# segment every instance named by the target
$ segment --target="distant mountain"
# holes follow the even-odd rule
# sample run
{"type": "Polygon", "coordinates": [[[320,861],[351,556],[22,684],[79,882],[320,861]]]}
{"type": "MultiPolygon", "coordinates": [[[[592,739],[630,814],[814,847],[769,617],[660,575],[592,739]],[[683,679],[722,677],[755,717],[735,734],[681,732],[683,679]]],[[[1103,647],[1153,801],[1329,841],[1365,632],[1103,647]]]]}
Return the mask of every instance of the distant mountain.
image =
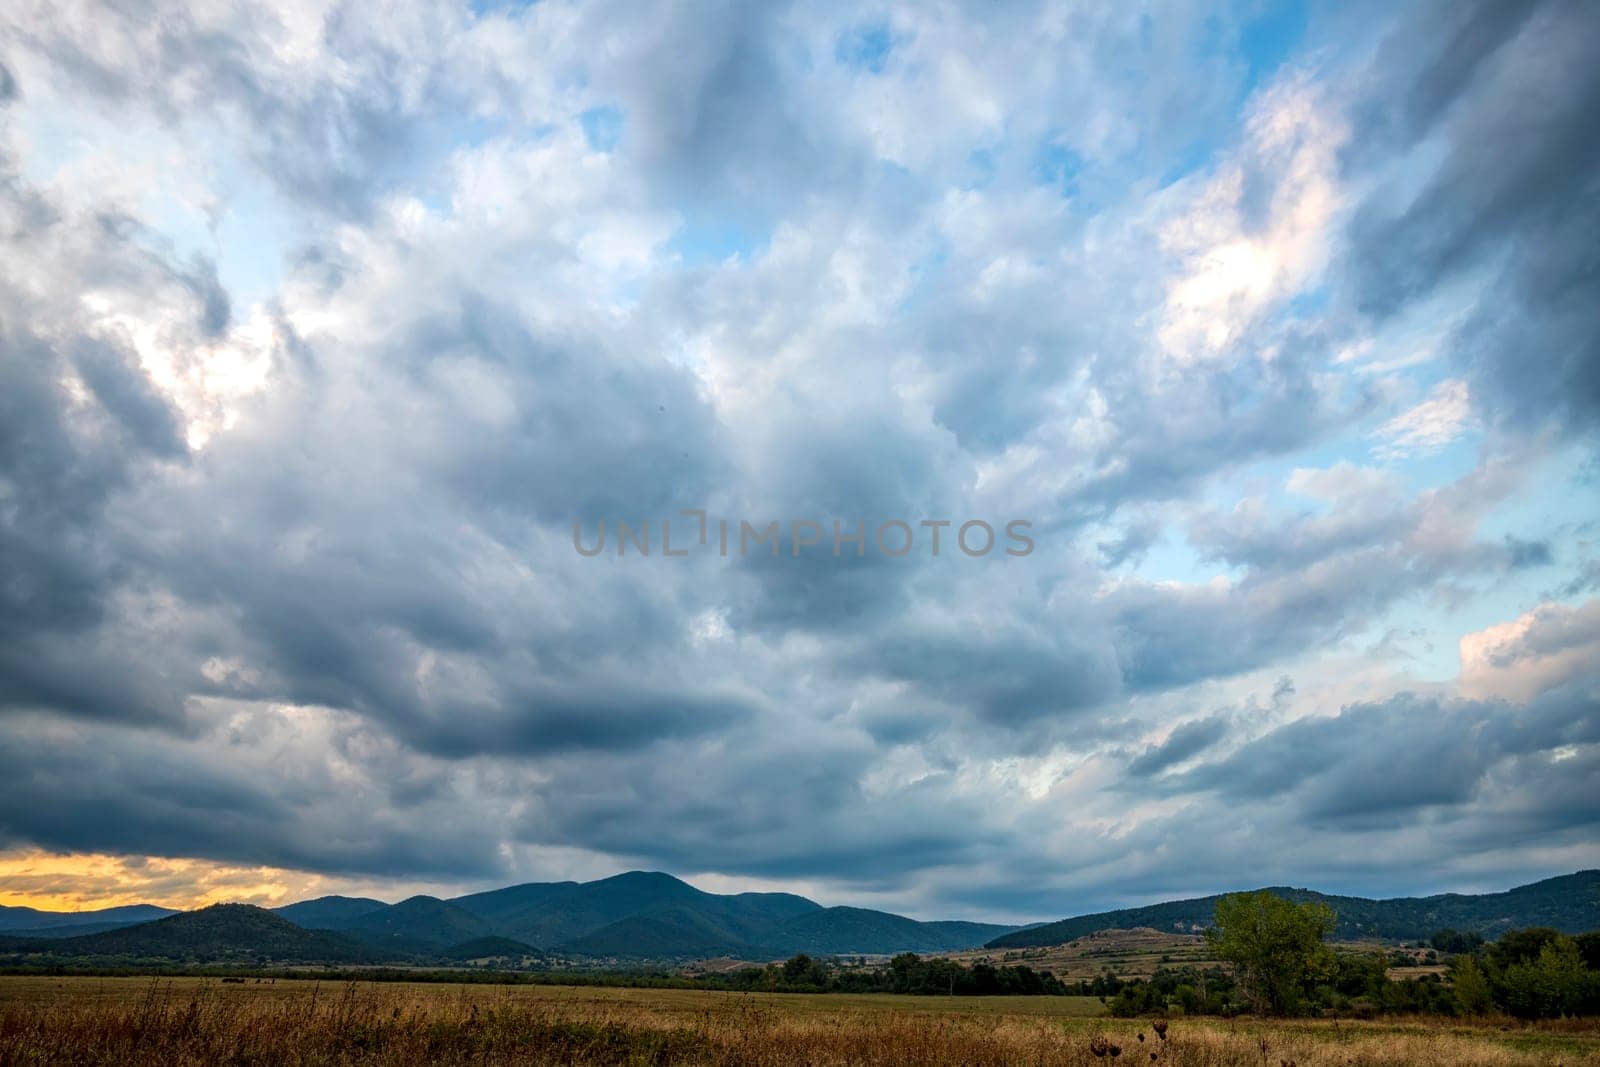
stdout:
{"type": "Polygon", "coordinates": [[[623,918],[563,943],[558,949],[567,954],[598,957],[704,957],[719,956],[750,957],[766,954],[712,917],[689,905],[676,904],[623,918]]]}
{"type": "Polygon", "coordinates": [[[486,920],[500,922],[534,910],[551,900],[578,889],[581,884],[572,880],[548,883],[526,883],[494,890],[452,898],[450,902],[486,920]]]}
{"type": "MultiPolygon", "coordinates": [[[[1419,898],[1374,899],[1329,895],[1299,888],[1271,887],[1269,891],[1293,901],[1320,901],[1332,907],[1339,917],[1335,937],[1348,938],[1422,939],[1445,927],[1475,932],[1492,939],[1510,929],[1531,926],[1549,926],[1572,934],[1600,928],[1600,870],[1587,870],[1526,885],[1504,892],[1478,895],[1444,894],[1419,898]]],[[[1012,932],[988,941],[986,948],[1029,947],[1064,943],[1100,930],[1147,927],[1164,931],[1194,933],[1210,925],[1218,895],[1086,915],[1012,932]]]]}
{"type": "Polygon", "coordinates": [[[271,909],[274,913],[306,929],[334,929],[368,914],[389,906],[384,902],[376,899],[330,895],[271,909]]]}
{"type": "Polygon", "coordinates": [[[92,925],[102,930],[145,922],[176,914],[176,910],[145,904],[138,904],[79,912],[62,912],[42,910],[23,906],[0,906],[0,932],[9,932],[32,931],[92,925]]]}
{"type": "MultiPolygon", "coordinates": [[[[53,926],[14,932],[18,936],[28,939],[59,939],[76,937],[139,925],[139,922],[119,921],[106,921],[104,922],[89,922],[63,926],[53,926]]],[[[7,931],[4,936],[11,936],[12,932],[7,931]]]]}
{"type": "Polygon", "coordinates": [[[974,947],[993,937],[1013,931],[1016,927],[964,922],[922,922],[886,912],[850,907],[832,907],[798,916],[779,924],[762,935],[772,954],[785,955],[801,952],[816,955],[871,954],[906,951],[925,952],[949,951],[974,947]]]}
{"type": "Polygon", "coordinates": [[[414,953],[437,949],[472,939],[499,934],[495,926],[452,903],[430,896],[416,896],[392,905],[382,906],[332,928],[364,943],[414,953]]]}
{"type": "Polygon", "coordinates": [[[239,963],[318,962],[351,963],[375,961],[380,956],[342,936],[325,932],[308,931],[264,909],[245,904],[220,904],[140,924],[84,936],[32,942],[32,946],[59,955],[116,956],[239,963]]]}
{"type": "MultiPolygon", "coordinates": [[[[608,958],[685,958],[722,955],[769,959],[795,951],[831,951],[821,946],[846,945],[841,951],[880,953],[974,947],[985,939],[1013,928],[972,924],[930,924],[861,909],[826,909],[805,897],[783,893],[709,894],[663,872],[629,872],[591,882],[531,883],[444,900],[425,896],[363,912],[356,908],[323,908],[319,899],[316,925],[391,951],[426,954],[474,937],[502,937],[563,955],[608,958]]],[[[291,905],[278,911],[292,918],[303,905],[291,905]]]]}
{"type": "MultiPolygon", "coordinates": [[[[653,913],[675,910],[693,912],[734,942],[748,942],[751,935],[776,921],[820,906],[804,898],[788,894],[748,894],[724,895],[707,893],[663,872],[629,872],[593,882],[561,885],[559,889],[538,895],[529,906],[497,919],[504,935],[537,944],[579,952],[574,943],[613,923],[653,913]]],[[[469,900],[455,901],[469,907],[475,904],[469,900]]]]}
{"type": "MultiPolygon", "coordinates": [[[[68,956],[109,955],[204,960],[327,962],[434,961],[543,954],[569,958],[659,960],[726,956],[752,960],[773,959],[804,952],[819,956],[941,952],[975,947],[1010,948],[1061,943],[1104,929],[1150,928],[1195,933],[1210,924],[1218,895],[1108,912],[1023,928],[964,922],[924,922],[872,909],[822,906],[802,896],[779,893],[710,894],[662,872],[630,872],[591,882],[530,883],[447,900],[419,895],[392,905],[366,898],[322,897],[268,911],[241,904],[177,914],[146,906],[71,914],[8,907],[0,915],[13,925],[0,933],[0,951],[68,956]]],[[[1271,890],[1292,900],[1323,900],[1336,910],[1340,938],[1418,939],[1446,926],[1494,937],[1514,927],[1545,925],[1571,932],[1600,928],[1600,871],[1584,871],[1499,893],[1374,900],[1289,888],[1271,890]]]]}

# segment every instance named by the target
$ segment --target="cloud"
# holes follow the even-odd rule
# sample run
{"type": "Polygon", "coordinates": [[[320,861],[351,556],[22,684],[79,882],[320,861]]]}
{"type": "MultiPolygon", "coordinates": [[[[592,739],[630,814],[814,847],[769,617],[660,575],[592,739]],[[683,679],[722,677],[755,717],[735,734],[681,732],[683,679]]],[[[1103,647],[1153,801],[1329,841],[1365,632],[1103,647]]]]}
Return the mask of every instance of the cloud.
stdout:
{"type": "Polygon", "coordinates": [[[926,11],[687,3],[638,14],[564,0],[486,14],[459,7],[114,10],[87,1],[0,13],[0,673],[0,832],[11,847],[214,864],[306,884],[464,885],[636,865],[796,884],[872,904],[1016,915],[1175,889],[1215,890],[1249,869],[1390,888],[1415,883],[1421,856],[1458,878],[1540,873],[1593,843],[1587,607],[1550,605],[1462,639],[1463,619],[1503,618],[1585,578],[1581,504],[1594,404],[1590,266],[1592,27],[1562,6],[1467,5],[1327,25],[1334,45],[1265,73],[1238,52],[1238,12],[1203,2],[1167,12],[952,6],[926,11]],[[682,507],[734,521],[1030,520],[1039,547],[1027,558],[578,556],[571,524],[678,521],[682,507]],[[1463,651],[1459,698],[1350,653],[1386,631],[1463,651]],[[1450,447],[1481,428],[1474,458],[1450,447]]]}
{"type": "Polygon", "coordinates": [[[1600,658],[1600,599],[1592,599],[1573,609],[1558,603],[1546,603],[1512,621],[1467,634],[1460,639],[1461,681],[1463,692],[1476,697],[1526,701],[1541,692],[1586,674],[1600,658]]]}
{"type": "Polygon", "coordinates": [[[1128,765],[1129,773],[1137,777],[1144,777],[1160,773],[1197,755],[1227,735],[1229,722],[1219,716],[1190,721],[1176,727],[1162,743],[1148,747],[1128,765]]]}
{"type": "Polygon", "coordinates": [[[1598,150],[1585,131],[1600,89],[1592,58],[1600,39],[1593,21],[1560,2],[1509,9],[1488,2],[1419,8],[1388,36],[1367,77],[1367,120],[1354,139],[1368,148],[1354,158],[1382,174],[1352,219],[1346,277],[1362,307],[1382,319],[1468,276],[1485,295],[1452,340],[1452,358],[1466,373],[1474,400],[1491,420],[1525,425],[1556,422],[1581,433],[1592,427],[1597,398],[1594,307],[1577,296],[1593,269],[1592,244],[1580,236],[1593,227],[1598,150]]]}
{"type": "Polygon", "coordinates": [[[1381,458],[1391,459],[1408,455],[1436,452],[1460,436],[1471,415],[1471,401],[1466,383],[1457,378],[1437,383],[1426,399],[1414,407],[1388,421],[1375,434],[1386,441],[1376,451],[1381,458]]]}
{"type": "Polygon", "coordinates": [[[1189,521],[1188,540],[1203,558],[1226,564],[1237,572],[1198,583],[1128,578],[1109,584],[1098,599],[1105,617],[1112,620],[1125,683],[1135,690],[1169,688],[1261,668],[1357,633],[1403,598],[1458,576],[1505,572],[1522,565],[1524,553],[1512,544],[1477,538],[1482,515],[1517,489],[1522,476],[1515,462],[1497,460],[1485,463],[1454,482],[1409,498],[1394,475],[1342,461],[1329,468],[1294,469],[1284,483],[1287,490],[1332,504],[1325,512],[1274,511],[1256,499],[1242,500],[1226,511],[1196,508],[1189,521]]]}
{"type": "Polygon", "coordinates": [[[1294,80],[1280,83],[1254,101],[1246,122],[1246,151],[1212,178],[1193,207],[1163,231],[1163,246],[1182,261],[1182,273],[1169,284],[1161,340],[1168,354],[1178,361],[1212,358],[1230,349],[1268,307],[1311,284],[1327,259],[1329,231],[1341,201],[1335,164],[1348,132],[1305,82],[1294,80]]]}

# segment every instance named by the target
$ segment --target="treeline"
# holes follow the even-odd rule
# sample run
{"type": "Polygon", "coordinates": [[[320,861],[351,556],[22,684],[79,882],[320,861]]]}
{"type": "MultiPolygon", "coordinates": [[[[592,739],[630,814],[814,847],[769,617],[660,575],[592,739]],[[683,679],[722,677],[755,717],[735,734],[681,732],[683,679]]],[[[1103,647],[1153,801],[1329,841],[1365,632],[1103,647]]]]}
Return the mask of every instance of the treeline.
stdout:
{"type": "MultiPolygon", "coordinates": [[[[1368,953],[1338,952],[1307,981],[1301,995],[1286,1002],[1285,1013],[1366,1018],[1384,1014],[1479,1015],[1501,1012],[1523,1018],[1550,1018],[1600,1014],[1600,931],[1570,937],[1548,927],[1510,931],[1488,945],[1480,936],[1443,930],[1430,943],[1447,968],[1446,975],[1429,972],[1412,978],[1390,979],[1386,971],[1400,961],[1381,949],[1368,953]]],[[[1202,1014],[1228,1016],[1256,1009],[1257,1003],[1239,983],[1234,968],[1160,968],[1150,979],[1124,979],[1108,974],[1085,984],[1083,991],[1100,997],[1116,1016],[1129,1017],[1151,1014],[1202,1014]]]]}
{"type": "Polygon", "coordinates": [[[1087,995],[1091,984],[1065,984],[1046,971],[1037,971],[1027,966],[996,966],[980,962],[968,968],[948,959],[929,959],[905,952],[879,968],[843,965],[802,954],[780,963],[742,967],[726,972],[692,976],[660,970],[539,972],[473,969],[247,967],[127,961],[119,965],[83,965],[64,961],[0,967],[0,974],[126,976],[138,975],[193,976],[257,980],[294,979],[336,982],[434,982],[510,985],[549,985],[692,989],[792,993],[892,993],[914,995],[1087,995]]]}
{"type": "Polygon", "coordinates": [[[745,968],[705,977],[700,981],[713,987],[739,991],[885,993],[916,995],[1065,995],[1076,991],[1047,971],[1037,971],[1027,966],[998,966],[981,962],[968,967],[944,958],[924,958],[914,953],[897,954],[884,967],[845,967],[801,954],[781,963],[745,968]]]}
{"type": "Polygon", "coordinates": [[[1469,1015],[1497,1008],[1524,1019],[1600,1014],[1600,930],[1570,937],[1550,928],[1537,927],[1507,933],[1483,951],[1458,956],[1451,962],[1456,996],[1469,1015]]]}

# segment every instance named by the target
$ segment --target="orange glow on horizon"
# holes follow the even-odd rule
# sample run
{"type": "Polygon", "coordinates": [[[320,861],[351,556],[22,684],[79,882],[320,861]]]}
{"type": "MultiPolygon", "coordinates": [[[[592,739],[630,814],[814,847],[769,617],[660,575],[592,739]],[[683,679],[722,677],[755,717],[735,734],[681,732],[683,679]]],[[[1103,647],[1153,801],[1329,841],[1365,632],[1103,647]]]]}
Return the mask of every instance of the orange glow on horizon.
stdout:
{"type": "Polygon", "coordinates": [[[391,900],[416,892],[429,892],[443,887],[358,880],[266,866],[243,866],[198,859],[82,853],[56,853],[35,849],[0,850],[0,905],[29,907],[51,911],[81,911],[143,903],[185,910],[221,902],[240,902],[272,907],[327,894],[359,895],[391,900]]]}

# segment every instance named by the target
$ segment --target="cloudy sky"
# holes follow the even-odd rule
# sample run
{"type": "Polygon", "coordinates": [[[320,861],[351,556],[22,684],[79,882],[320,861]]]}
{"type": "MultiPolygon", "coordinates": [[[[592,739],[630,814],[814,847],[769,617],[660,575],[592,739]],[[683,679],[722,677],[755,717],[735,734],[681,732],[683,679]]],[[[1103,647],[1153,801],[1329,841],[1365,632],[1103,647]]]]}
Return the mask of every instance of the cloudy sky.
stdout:
{"type": "Polygon", "coordinates": [[[338,2],[123,4],[20,0],[0,9],[0,902],[54,906],[436,892],[663,868],[711,890],[775,887],[923,916],[1036,919],[1190,894],[1280,882],[1374,895],[1494,888],[1600,864],[1600,462],[1600,19],[1586,3],[1266,4],[338,2]],[[572,525],[670,520],[688,507],[735,522],[1031,521],[1031,555],[909,552],[579,556],[572,525]]]}

